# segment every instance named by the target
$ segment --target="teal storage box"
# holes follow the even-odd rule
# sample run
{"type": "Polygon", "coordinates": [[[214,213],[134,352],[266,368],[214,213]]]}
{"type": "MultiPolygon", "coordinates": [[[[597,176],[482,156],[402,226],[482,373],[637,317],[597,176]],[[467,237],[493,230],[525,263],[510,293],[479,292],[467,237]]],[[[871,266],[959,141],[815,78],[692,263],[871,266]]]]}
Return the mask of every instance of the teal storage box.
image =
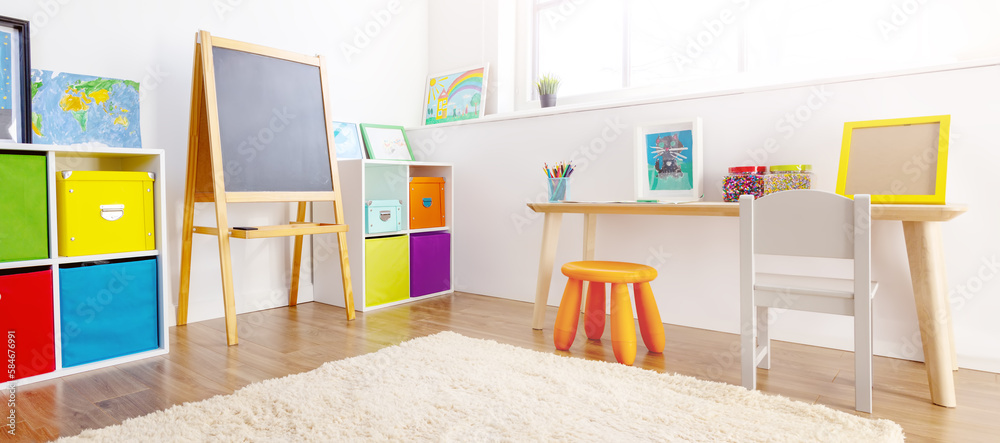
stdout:
{"type": "Polygon", "coordinates": [[[45,155],[29,155],[0,153],[0,262],[40,259],[48,258],[48,225],[46,159],[45,155]]]}
{"type": "Polygon", "coordinates": [[[366,214],[365,219],[366,233],[371,234],[402,231],[402,218],[401,214],[402,202],[398,200],[371,200],[366,202],[366,214]]]}
{"type": "Polygon", "coordinates": [[[60,272],[60,319],[63,368],[127,355],[159,348],[159,300],[157,276],[157,259],[150,259],[93,264],[74,267],[61,267],[60,272]]]}

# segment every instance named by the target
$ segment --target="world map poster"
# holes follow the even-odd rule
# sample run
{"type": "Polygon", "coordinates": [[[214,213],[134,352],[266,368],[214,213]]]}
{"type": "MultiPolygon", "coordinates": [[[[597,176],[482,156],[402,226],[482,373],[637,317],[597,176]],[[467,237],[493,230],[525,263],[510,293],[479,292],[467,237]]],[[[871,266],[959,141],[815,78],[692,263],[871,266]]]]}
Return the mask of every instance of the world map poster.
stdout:
{"type": "Polygon", "coordinates": [[[33,69],[31,84],[32,119],[33,143],[66,145],[79,144],[93,144],[99,146],[141,148],[139,92],[139,83],[134,81],[33,69]]]}

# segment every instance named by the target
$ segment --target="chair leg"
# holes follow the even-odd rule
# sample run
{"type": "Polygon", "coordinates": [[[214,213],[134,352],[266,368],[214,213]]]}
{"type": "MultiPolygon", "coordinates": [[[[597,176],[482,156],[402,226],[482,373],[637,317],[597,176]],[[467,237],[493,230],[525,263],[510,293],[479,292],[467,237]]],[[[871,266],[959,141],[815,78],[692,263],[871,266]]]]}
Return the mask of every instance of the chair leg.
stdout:
{"type": "Polygon", "coordinates": [[[756,369],[754,364],[756,352],[756,335],[757,331],[756,324],[755,307],[753,304],[752,294],[750,300],[744,298],[741,303],[741,356],[740,360],[741,364],[741,373],[742,385],[747,389],[752,390],[756,389],[756,369]]]}
{"type": "Polygon", "coordinates": [[[633,365],[636,353],[636,342],[634,318],[632,314],[631,303],[627,284],[614,282],[611,286],[611,326],[612,346],[617,362],[627,365],[633,365]]]}
{"type": "Polygon", "coordinates": [[[604,282],[588,282],[587,295],[585,313],[585,329],[588,339],[597,340],[601,339],[605,328],[606,318],[606,310],[605,299],[606,295],[604,282]]]}
{"type": "Polygon", "coordinates": [[[655,353],[662,353],[665,347],[665,335],[663,325],[652,290],[648,282],[642,282],[633,284],[638,322],[643,342],[649,351],[655,353]]]}
{"type": "MultiPolygon", "coordinates": [[[[770,347],[768,318],[769,308],[766,306],[757,306],[757,344],[763,347],[765,354],[761,361],[756,367],[769,370],[770,366],[771,349],[770,347]]],[[[756,359],[757,355],[755,353],[754,358],[756,359]]]]}
{"type": "Polygon", "coordinates": [[[864,313],[855,311],[855,370],[856,410],[868,413],[872,413],[872,388],[873,384],[872,355],[872,340],[871,315],[870,311],[864,313]]]}
{"type": "Polygon", "coordinates": [[[579,321],[581,303],[582,281],[570,278],[567,283],[565,290],[560,303],[554,327],[554,344],[557,349],[565,351],[571,347],[575,338],[579,321]]]}

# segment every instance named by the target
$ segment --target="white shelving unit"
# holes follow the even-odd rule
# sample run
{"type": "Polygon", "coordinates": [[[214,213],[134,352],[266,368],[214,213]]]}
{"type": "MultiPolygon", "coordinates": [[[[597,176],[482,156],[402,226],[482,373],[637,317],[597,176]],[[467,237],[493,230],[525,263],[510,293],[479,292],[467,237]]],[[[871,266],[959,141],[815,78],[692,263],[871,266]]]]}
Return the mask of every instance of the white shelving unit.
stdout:
{"type": "MultiPolygon", "coordinates": [[[[429,298],[454,292],[454,240],[452,236],[450,247],[450,286],[447,290],[408,299],[366,307],[365,239],[405,235],[427,232],[454,231],[454,183],[451,163],[411,161],[353,160],[338,160],[346,223],[349,225],[348,244],[355,310],[368,311],[429,298]],[[409,183],[411,177],[443,177],[445,181],[445,226],[441,227],[409,230],[409,183]],[[401,200],[402,231],[368,234],[365,231],[365,202],[370,200],[401,200]]],[[[343,307],[343,293],[336,235],[313,235],[313,256],[314,299],[319,302],[343,307]]],[[[314,221],[334,220],[332,203],[316,202],[314,206],[314,221]]]]}
{"type": "MultiPolygon", "coordinates": [[[[6,387],[12,383],[27,384],[138,360],[168,353],[169,338],[166,317],[170,311],[168,282],[164,277],[164,268],[168,260],[164,244],[165,210],[164,151],[158,149],[107,148],[83,145],[65,146],[30,144],[0,144],[0,153],[15,154],[44,154],[46,159],[48,226],[48,246],[49,258],[23,261],[0,262],[0,270],[7,272],[20,269],[47,268],[52,271],[52,294],[54,330],[55,371],[28,377],[11,382],[4,379],[0,387],[6,387]],[[156,266],[158,322],[157,326],[159,348],[69,367],[63,367],[60,309],[60,268],[65,265],[90,262],[140,258],[157,258],[156,266]],[[156,250],[70,257],[59,257],[56,194],[56,173],[63,170],[138,171],[156,173],[153,185],[156,250]]],[[[29,349],[18,349],[18,356],[31,356],[29,349]]],[[[0,315],[10,315],[1,311],[0,315]]]]}

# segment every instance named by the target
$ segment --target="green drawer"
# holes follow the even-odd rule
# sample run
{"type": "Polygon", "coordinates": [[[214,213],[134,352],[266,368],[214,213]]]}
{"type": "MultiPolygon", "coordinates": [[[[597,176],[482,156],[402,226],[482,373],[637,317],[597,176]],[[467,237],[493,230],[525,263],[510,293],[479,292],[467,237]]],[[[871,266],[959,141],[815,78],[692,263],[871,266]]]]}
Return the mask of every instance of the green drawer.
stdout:
{"type": "Polygon", "coordinates": [[[0,262],[48,258],[48,229],[46,187],[46,157],[42,155],[29,155],[0,153],[0,262]]]}

